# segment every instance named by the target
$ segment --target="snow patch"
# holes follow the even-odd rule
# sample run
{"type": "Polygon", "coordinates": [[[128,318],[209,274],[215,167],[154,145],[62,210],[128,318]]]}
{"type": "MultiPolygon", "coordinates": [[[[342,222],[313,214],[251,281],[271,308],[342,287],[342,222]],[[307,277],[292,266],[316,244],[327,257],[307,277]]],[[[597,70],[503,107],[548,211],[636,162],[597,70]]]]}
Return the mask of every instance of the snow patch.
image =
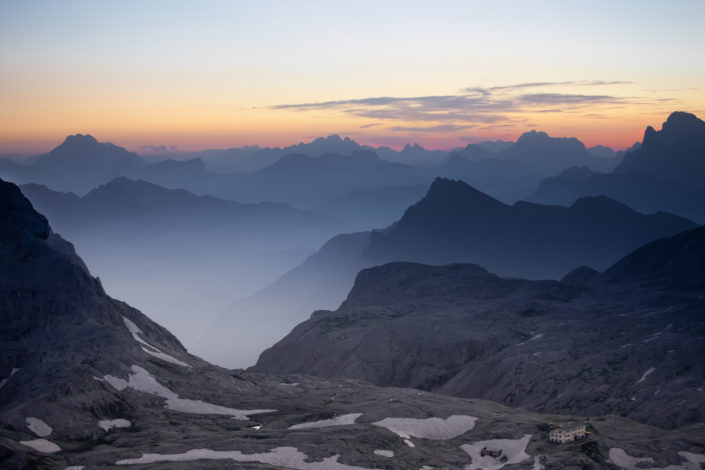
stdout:
{"type": "Polygon", "coordinates": [[[118,460],[116,465],[126,465],[145,464],[159,462],[181,462],[207,459],[212,460],[231,460],[239,462],[257,462],[276,467],[304,470],[369,470],[361,467],[347,465],[338,462],[339,455],[334,455],[319,462],[311,462],[306,454],[293,447],[277,447],[265,453],[245,454],[239,451],[217,451],[209,449],[193,449],[181,454],[143,454],[141,458],[118,460]]]}
{"type": "Polygon", "coordinates": [[[331,426],[350,425],[355,423],[357,418],[361,417],[361,413],[352,413],[343,415],[330,419],[311,422],[297,424],[293,425],[288,428],[290,430],[299,430],[306,429],[327,427],[331,426]]]}
{"type": "Polygon", "coordinates": [[[655,371],[655,368],[653,367],[649,367],[643,374],[639,380],[638,379],[637,383],[640,383],[644,381],[651,373],[655,371]]]}
{"type": "Polygon", "coordinates": [[[538,333],[540,334],[537,334],[531,338],[530,337],[529,341],[536,340],[537,340],[543,337],[545,335],[542,333],[538,333]]]}
{"type": "Polygon", "coordinates": [[[235,419],[248,420],[250,415],[273,412],[277,410],[268,409],[242,410],[225,407],[197,400],[185,399],[179,397],[179,395],[159,383],[144,369],[134,364],[131,368],[133,373],[128,376],[128,380],[123,379],[109,375],[104,376],[103,379],[116,389],[121,391],[128,387],[138,391],[161,397],[166,399],[166,408],[175,411],[193,414],[207,414],[231,416],[235,419]]]}
{"type": "Polygon", "coordinates": [[[444,420],[440,418],[434,417],[424,419],[406,418],[386,418],[373,424],[387,429],[405,439],[415,437],[436,440],[445,440],[452,439],[474,428],[477,418],[465,415],[453,415],[444,420]]]}
{"type": "Polygon", "coordinates": [[[114,428],[124,428],[131,427],[131,421],[124,419],[115,419],[111,420],[100,420],[98,423],[98,427],[102,428],[104,431],[108,432],[114,428]]]}
{"type": "Polygon", "coordinates": [[[509,464],[514,464],[522,462],[530,457],[525,451],[532,435],[526,434],[522,438],[514,440],[508,439],[501,439],[481,441],[470,444],[466,444],[459,446],[472,458],[472,463],[464,467],[465,470],[497,470],[509,464]]]}
{"type": "Polygon", "coordinates": [[[27,417],[26,420],[28,428],[35,434],[40,437],[45,437],[49,436],[52,432],[52,428],[46,423],[40,419],[33,417],[27,417]]]}
{"type": "Polygon", "coordinates": [[[377,449],[373,451],[374,456],[375,455],[389,458],[393,458],[395,454],[394,453],[394,452],[390,450],[385,450],[377,449]]]}
{"type": "Polygon", "coordinates": [[[123,321],[135,340],[142,345],[142,350],[148,354],[170,363],[184,367],[192,368],[190,365],[173,357],[163,352],[150,344],[141,338],[142,331],[134,322],[122,315],[123,321]]]}
{"type": "Polygon", "coordinates": [[[67,467],[63,470],[82,470],[86,467],[82,466],[70,466],[68,467],[67,467]]]}
{"type": "Polygon", "coordinates": [[[670,465],[666,467],[647,467],[643,464],[655,462],[652,457],[645,457],[639,458],[630,456],[622,448],[611,448],[609,451],[609,458],[607,462],[617,466],[626,470],[701,470],[701,464],[705,463],[705,455],[682,451],[678,453],[683,460],[679,465],[670,465]]]}
{"type": "Polygon", "coordinates": [[[412,441],[408,439],[404,439],[404,442],[408,447],[415,448],[415,446],[412,441]]]}
{"type": "Polygon", "coordinates": [[[40,452],[45,453],[53,453],[61,451],[60,447],[54,443],[49,441],[45,439],[34,439],[36,440],[24,441],[19,441],[20,444],[30,447],[40,452]]]}
{"type": "Polygon", "coordinates": [[[11,379],[13,375],[17,373],[20,369],[18,368],[12,368],[10,374],[7,378],[1,380],[0,383],[0,389],[11,379]]]}

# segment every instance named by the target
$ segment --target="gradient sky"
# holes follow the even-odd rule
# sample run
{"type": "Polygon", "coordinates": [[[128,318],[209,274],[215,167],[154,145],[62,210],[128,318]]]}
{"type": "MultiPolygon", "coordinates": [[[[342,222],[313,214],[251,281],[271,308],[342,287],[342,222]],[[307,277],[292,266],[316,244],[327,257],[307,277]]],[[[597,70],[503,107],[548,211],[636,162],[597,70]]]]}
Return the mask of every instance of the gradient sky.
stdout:
{"type": "Polygon", "coordinates": [[[247,144],[285,145],[336,132],[371,145],[417,142],[432,148],[447,148],[485,139],[515,139],[523,132],[536,128],[557,136],[576,136],[590,146],[599,143],[621,148],[641,139],[646,124],[658,128],[673,109],[705,115],[705,1],[431,1],[189,1],[0,1],[0,153],[47,151],[72,133],[91,133],[99,139],[136,149],[143,145],[166,145],[189,149],[228,147],[247,144]]]}

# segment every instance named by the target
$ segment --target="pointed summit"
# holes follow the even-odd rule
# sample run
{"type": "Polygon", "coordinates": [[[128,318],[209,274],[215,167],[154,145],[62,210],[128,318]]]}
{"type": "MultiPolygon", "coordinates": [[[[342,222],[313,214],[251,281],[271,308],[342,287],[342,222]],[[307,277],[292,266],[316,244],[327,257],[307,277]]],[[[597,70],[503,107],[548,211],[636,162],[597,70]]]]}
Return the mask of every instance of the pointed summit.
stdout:
{"type": "Polygon", "coordinates": [[[647,173],[659,178],[668,179],[695,186],[702,185],[705,180],[705,122],[701,120],[692,114],[683,112],[673,112],[658,132],[651,125],[646,128],[642,145],[638,149],[631,151],[626,154],[622,163],[615,168],[614,173],[647,173]]]}
{"type": "Polygon", "coordinates": [[[453,207],[463,207],[464,210],[481,210],[506,208],[508,206],[462,181],[438,177],[433,181],[426,196],[419,204],[443,207],[447,210],[452,210],[453,207]]]}

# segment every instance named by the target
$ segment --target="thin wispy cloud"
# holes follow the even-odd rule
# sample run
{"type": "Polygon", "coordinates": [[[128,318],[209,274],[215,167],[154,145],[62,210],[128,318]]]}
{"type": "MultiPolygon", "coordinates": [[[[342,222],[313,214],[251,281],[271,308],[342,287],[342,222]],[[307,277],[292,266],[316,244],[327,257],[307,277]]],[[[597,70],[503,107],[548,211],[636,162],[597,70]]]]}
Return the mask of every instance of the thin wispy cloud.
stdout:
{"type": "Polygon", "coordinates": [[[633,82],[621,81],[583,80],[579,81],[530,82],[489,87],[468,87],[456,94],[396,97],[386,96],[315,102],[280,104],[269,106],[269,110],[287,110],[299,112],[326,111],[336,111],[348,115],[376,121],[365,126],[369,127],[383,123],[393,124],[389,129],[395,132],[432,133],[450,133],[466,129],[472,126],[496,124],[515,124],[522,113],[539,113],[580,112],[595,106],[620,106],[638,103],[640,98],[619,96],[608,94],[566,93],[566,88],[574,87],[584,89],[591,87],[629,85],[633,82]],[[530,90],[535,92],[525,93],[530,90]]]}
{"type": "Polygon", "coordinates": [[[390,128],[391,131],[396,132],[412,132],[416,133],[420,132],[437,133],[445,133],[458,131],[476,127],[476,126],[472,124],[461,125],[447,124],[439,125],[426,127],[420,126],[394,126],[390,128]]]}
{"type": "Polygon", "coordinates": [[[633,84],[633,82],[625,81],[612,81],[590,80],[583,80],[581,81],[542,82],[533,82],[496,86],[486,88],[480,87],[472,87],[464,89],[465,92],[475,92],[485,94],[491,94],[491,92],[506,90],[517,90],[529,88],[550,87],[562,86],[575,87],[603,86],[608,85],[624,85],[633,84]]]}
{"type": "Polygon", "coordinates": [[[524,94],[519,97],[520,100],[527,103],[544,104],[573,104],[596,103],[601,103],[605,102],[614,103],[618,103],[623,102],[623,99],[608,95],[591,95],[571,94],[549,93],[540,93],[536,94],[524,94]]]}

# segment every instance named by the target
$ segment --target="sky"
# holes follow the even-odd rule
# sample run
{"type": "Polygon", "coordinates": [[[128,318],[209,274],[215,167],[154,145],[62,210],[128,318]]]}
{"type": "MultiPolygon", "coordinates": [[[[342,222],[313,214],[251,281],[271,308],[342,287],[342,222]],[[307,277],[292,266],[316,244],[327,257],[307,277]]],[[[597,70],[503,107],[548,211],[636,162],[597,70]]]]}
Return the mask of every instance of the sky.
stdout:
{"type": "Polygon", "coordinates": [[[152,144],[191,150],[249,145],[282,146],[330,134],[349,136],[363,144],[399,147],[408,142],[445,149],[483,140],[512,140],[533,128],[557,136],[576,136],[588,145],[603,144],[622,149],[641,139],[647,124],[658,129],[671,111],[682,110],[705,116],[705,1],[642,1],[336,1],[20,1],[0,0],[0,153],[40,153],[58,145],[68,134],[83,133],[133,149],[152,144]]]}

